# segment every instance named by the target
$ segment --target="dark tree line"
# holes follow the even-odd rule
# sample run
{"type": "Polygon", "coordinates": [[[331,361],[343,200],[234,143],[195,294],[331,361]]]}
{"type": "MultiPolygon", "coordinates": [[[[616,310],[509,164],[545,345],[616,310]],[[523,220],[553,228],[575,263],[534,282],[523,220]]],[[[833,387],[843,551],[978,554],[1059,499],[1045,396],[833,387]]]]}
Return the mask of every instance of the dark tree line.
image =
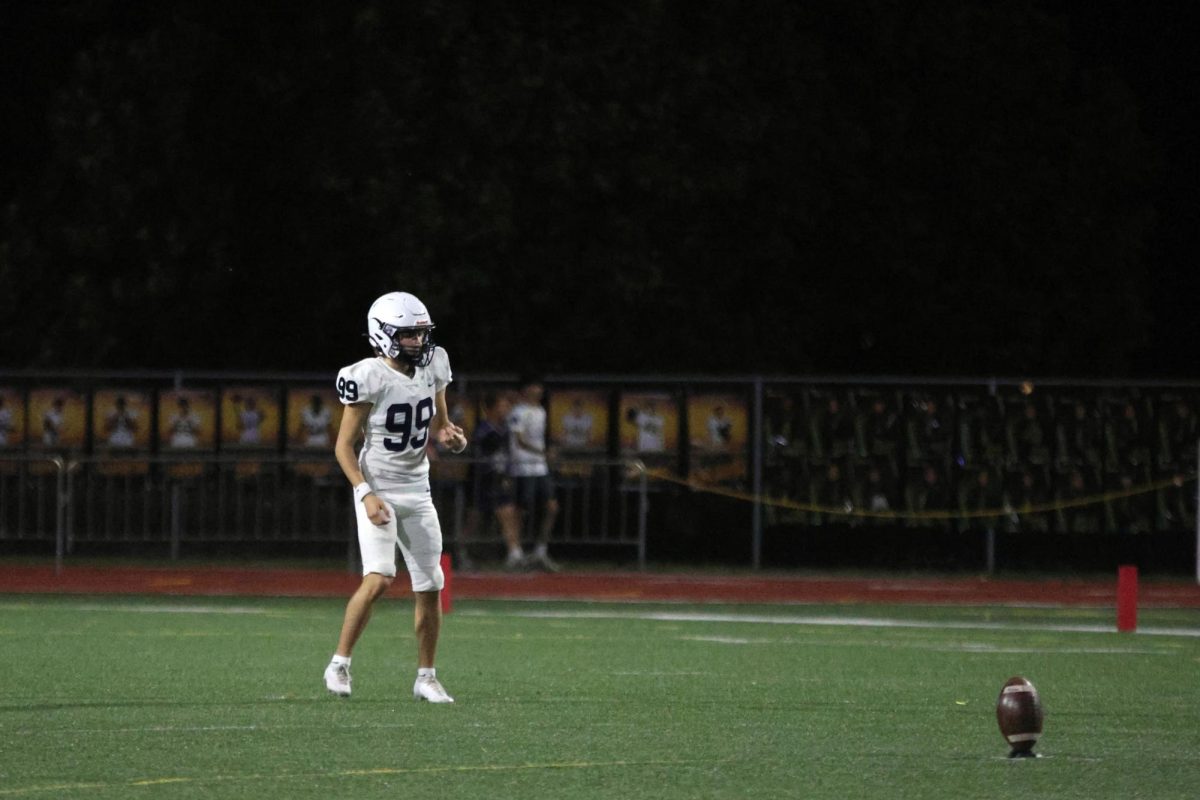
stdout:
{"type": "Polygon", "coordinates": [[[402,287],[427,300],[457,369],[649,372],[1122,374],[1147,334],[1145,244],[1150,217],[1145,187],[1154,159],[1139,129],[1135,101],[1117,79],[1082,66],[1070,51],[1063,22],[1033,3],[874,0],[477,4],[463,0],[265,4],[62,0],[4,13],[15,44],[5,57],[7,113],[17,120],[4,143],[0,259],[0,366],[186,367],[324,370],[364,353],[363,316],[374,295],[402,287]]]}

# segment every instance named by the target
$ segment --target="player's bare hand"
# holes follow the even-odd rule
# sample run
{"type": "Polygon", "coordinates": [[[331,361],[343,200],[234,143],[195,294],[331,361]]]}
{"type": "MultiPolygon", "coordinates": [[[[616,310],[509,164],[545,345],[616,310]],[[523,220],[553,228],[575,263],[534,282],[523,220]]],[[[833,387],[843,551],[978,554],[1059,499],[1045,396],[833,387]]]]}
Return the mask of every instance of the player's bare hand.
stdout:
{"type": "Polygon", "coordinates": [[[467,439],[462,428],[451,422],[447,422],[444,426],[439,429],[437,436],[439,444],[449,448],[453,453],[461,453],[467,447],[467,439]]]}
{"type": "Polygon", "coordinates": [[[377,526],[381,526],[387,523],[391,518],[390,510],[387,505],[374,494],[368,494],[363,500],[366,513],[371,523],[377,526]]]}

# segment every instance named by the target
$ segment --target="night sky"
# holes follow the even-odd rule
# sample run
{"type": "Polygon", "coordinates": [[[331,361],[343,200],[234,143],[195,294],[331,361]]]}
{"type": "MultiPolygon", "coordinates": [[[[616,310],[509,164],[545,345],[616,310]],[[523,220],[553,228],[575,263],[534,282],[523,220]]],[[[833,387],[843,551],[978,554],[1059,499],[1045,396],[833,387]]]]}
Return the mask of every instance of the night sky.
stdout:
{"type": "MultiPolygon", "coordinates": [[[[239,5],[198,12],[184,4],[83,1],[7,5],[0,13],[0,194],[1,368],[131,368],[327,369],[360,354],[362,313],[373,296],[400,287],[425,297],[459,366],[478,371],[1065,375],[1193,379],[1200,341],[1197,129],[1199,80],[1190,5],[1030,0],[998,12],[985,3],[764,3],[745,15],[735,4],[517,5],[490,18],[467,3],[418,3],[410,19],[380,3],[300,3],[288,17],[239,5]],[[987,100],[973,112],[953,63],[998,69],[997,103],[1036,106],[1039,78],[1015,74],[1043,51],[1064,102],[1118,119],[1080,117],[1075,124],[1100,131],[1077,147],[1004,116],[982,155],[993,177],[1009,172],[1002,157],[1047,165],[989,194],[954,184],[990,136],[987,100]],[[912,108],[924,108],[928,148],[886,149],[912,108]],[[941,233],[942,216],[963,215],[941,233]]],[[[1051,108],[1027,124],[1072,127],[1051,108]]]]}
{"type": "Polygon", "coordinates": [[[1151,309],[1154,316],[1151,339],[1136,368],[1148,374],[1195,378],[1197,374],[1195,353],[1200,343],[1200,316],[1195,300],[1200,296],[1200,271],[1197,267],[1200,250],[1200,202],[1196,199],[1200,180],[1200,129],[1195,121],[1200,118],[1200,60],[1195,57],[1196,13],[1191,3],[1168,3],[1143,6],[1120,2],[1079,3],[1047,2],[1046,7],[1066,16],[1072,42],[1083,59],[1099,67],[1112,70],[1126,82],[1136,99],[1142,128],[1154,146],[1158,160],[1152,192],[1156,221],[1146,256],[1153,275],[1151,309]]]}

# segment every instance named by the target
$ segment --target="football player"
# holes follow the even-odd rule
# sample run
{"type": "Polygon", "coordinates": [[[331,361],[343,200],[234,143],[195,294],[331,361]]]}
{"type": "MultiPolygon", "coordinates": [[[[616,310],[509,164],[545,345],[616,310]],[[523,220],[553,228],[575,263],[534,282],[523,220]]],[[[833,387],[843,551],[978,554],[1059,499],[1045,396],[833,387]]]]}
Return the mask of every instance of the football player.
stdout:
{"type": "Polygon", "coordinates": [[[170,431],[169,446],[173,448],[195,448],[198,444],[198,437],[202,427],[202,421],[198,413],[191,408],[189,399],[183,395],[179,395],[177,402],[177,409],[168,422],[168,430],[170,431]]]}
{"type": "Polygon", "coordinates": [[[64,411],[65,407],[65,399],[61,397],[55,397],[50,408],[45,411],[42,416],[42,442],[44,446],[53,447],[58,445],[61,437],[66,419],[64,411]]]}
{"type": "Polygon", "coordinates": [[[591,443],[593,420],[591,414],[586,411],[582,400],[575,398],[572,403],[570,411],[562,417],[562,437],[561,441],[564,448],[571,449],[587,449],[591,443]]]}
{"type": "Polygon", "coordinates": [[[310,398],[309,406],[301,410],[301,425],[299,437],[305,447],[319,448],[328,446],[330,425],[332,418],[330,410],[324,406],[324,402],[319,395],[313,394],[310,398]]]}
{"type": "Polygon", "coordinates": [[[115,398],[114,409],[107,415],[105,425],[108,436],[107,442],[110,447],[117,448],[126,448],[135,446],[135,433],[137,426],[137,412],[129,407],[125,395],[120,395],[115,398]]]}
{"type": "Polygon", "coordinates": [[[256,399],[252,394],[241,399],[241,408],[237,415],[237,423],[239,431],[238,443],[250,445],[259,444],[261,440],[261,427],[265,417],[264,412],[258,408],[256,399]]]}
{"type": "Polygon", "coordinates": [[[425,305],[411,293],[393,292],[376,299],[368,312],[367,335],[376,354],[339,371],[335,387],[345,407],[335,446],[335,457],[352,486],[364,577],[358,589],[348,602],[337,649],[324,675],[327,690],[343,697],[351,694],[350,662],[352,649],[368,622],[374,602],[386,592],[396,576],[396,547],[400,549],[408,570],[414,595],[418,666],[413,698],[436,703],[454,703],[437,678],[434,663],[441,623],[440,593],[445,581],[440,565],[443,533],[430,493],[427,445],[432,441],[457,453],[465,449],[468,441],[461,428],[449,420],[444,390],[452,379],[448,354],[430,338],[434,325],[425,305]],[[361,437],[364,445],[356,458],[354,445],[361,437]]]}

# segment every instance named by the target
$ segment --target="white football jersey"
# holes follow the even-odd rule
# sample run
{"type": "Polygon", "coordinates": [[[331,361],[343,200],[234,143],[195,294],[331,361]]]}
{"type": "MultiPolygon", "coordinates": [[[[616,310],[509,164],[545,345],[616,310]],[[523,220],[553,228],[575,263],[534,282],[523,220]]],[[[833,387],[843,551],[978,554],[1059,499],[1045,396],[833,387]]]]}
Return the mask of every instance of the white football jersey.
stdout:
{"type": "Polygon", "coordinates": [[[301,413],[301,423],[305,433],[304,443],[306,447],[329,447],[329,429],[332,419],[332,415],[329,409],[323,406],[319,410],[315,410],[310,406],[303,409],[301,413]]]}
{"type": "Polygon", "coordinates": [[[665,419],[656,412],[645,412],[640,410],[636,412],[635,423],[637,427],[637,450],[643,452],[662,452],[665,448],[665,419]]]}
{"type": "Polygon", "coordinates": [[[727,418],[714,416],[710,416],[707,422],[710,446],[717,448],[722,448],[729,444],[732,436],[732,421],[727,418]]]}
{"type": "Polygon", "coordinates": [[[510,475],[517,477],[543,476],[548,474],[548,466],[544,451],[545,447],[546,413],[541,406],[528,403],[522,401],[516,405],[510,415],[508,422],[510,448],[509,463],[510,475]],[[519,446],[518,441],[519,436],[531,444],[542,449],[542,453],[532,452],[519,446]]]}
{"type": "Polygon", "coordinates": [[[114,411],[110,413],[107,420],[110,431],[108,439],[108,445],[114,447],[133,447],[135,443],[135,432],[137,417],[137,412],[127,409],[123,411],[114,411]]]}
{"type": "Polygon", "coordinates": [[[389,367],[381,357],[368,358],[339,370],[336,386],[343,405],[369,403],[372,407],[365,426],[363,447],[359,455],[359,463],[368,481],[377,488],[418,484],[427,480],[429,465],[425,449],[429,441],[431,425],[437,411],[435,397],[453,381],[448,356],[444,349],[436,347],[429,367],[416,367],[411,378],[389,367]]]}
{"type": "Polygon", "coordinates": [[[589,446],[593,421],[591,416],[585,412],[576,413],[572,412],[565,415],[562,419],[562,444],[568,448],[585,448],[589,446]]]}
{"type": "Polygon", "coordinates": [[[172,447],[189,448],[197,446],[199,433],[202,425],[199,415],[194,410],[186,413],[178,413],[172,417],[168,424],[171,434],[169,445],[172,447]]]}
{"type": "Polygon", "coordinates": [[[265,415],[257,409],[244,409],[237,413],[240,430],[239,442],[243,444],[255,444],[260,442],[261,435],[260,426],[265,415]]]}

